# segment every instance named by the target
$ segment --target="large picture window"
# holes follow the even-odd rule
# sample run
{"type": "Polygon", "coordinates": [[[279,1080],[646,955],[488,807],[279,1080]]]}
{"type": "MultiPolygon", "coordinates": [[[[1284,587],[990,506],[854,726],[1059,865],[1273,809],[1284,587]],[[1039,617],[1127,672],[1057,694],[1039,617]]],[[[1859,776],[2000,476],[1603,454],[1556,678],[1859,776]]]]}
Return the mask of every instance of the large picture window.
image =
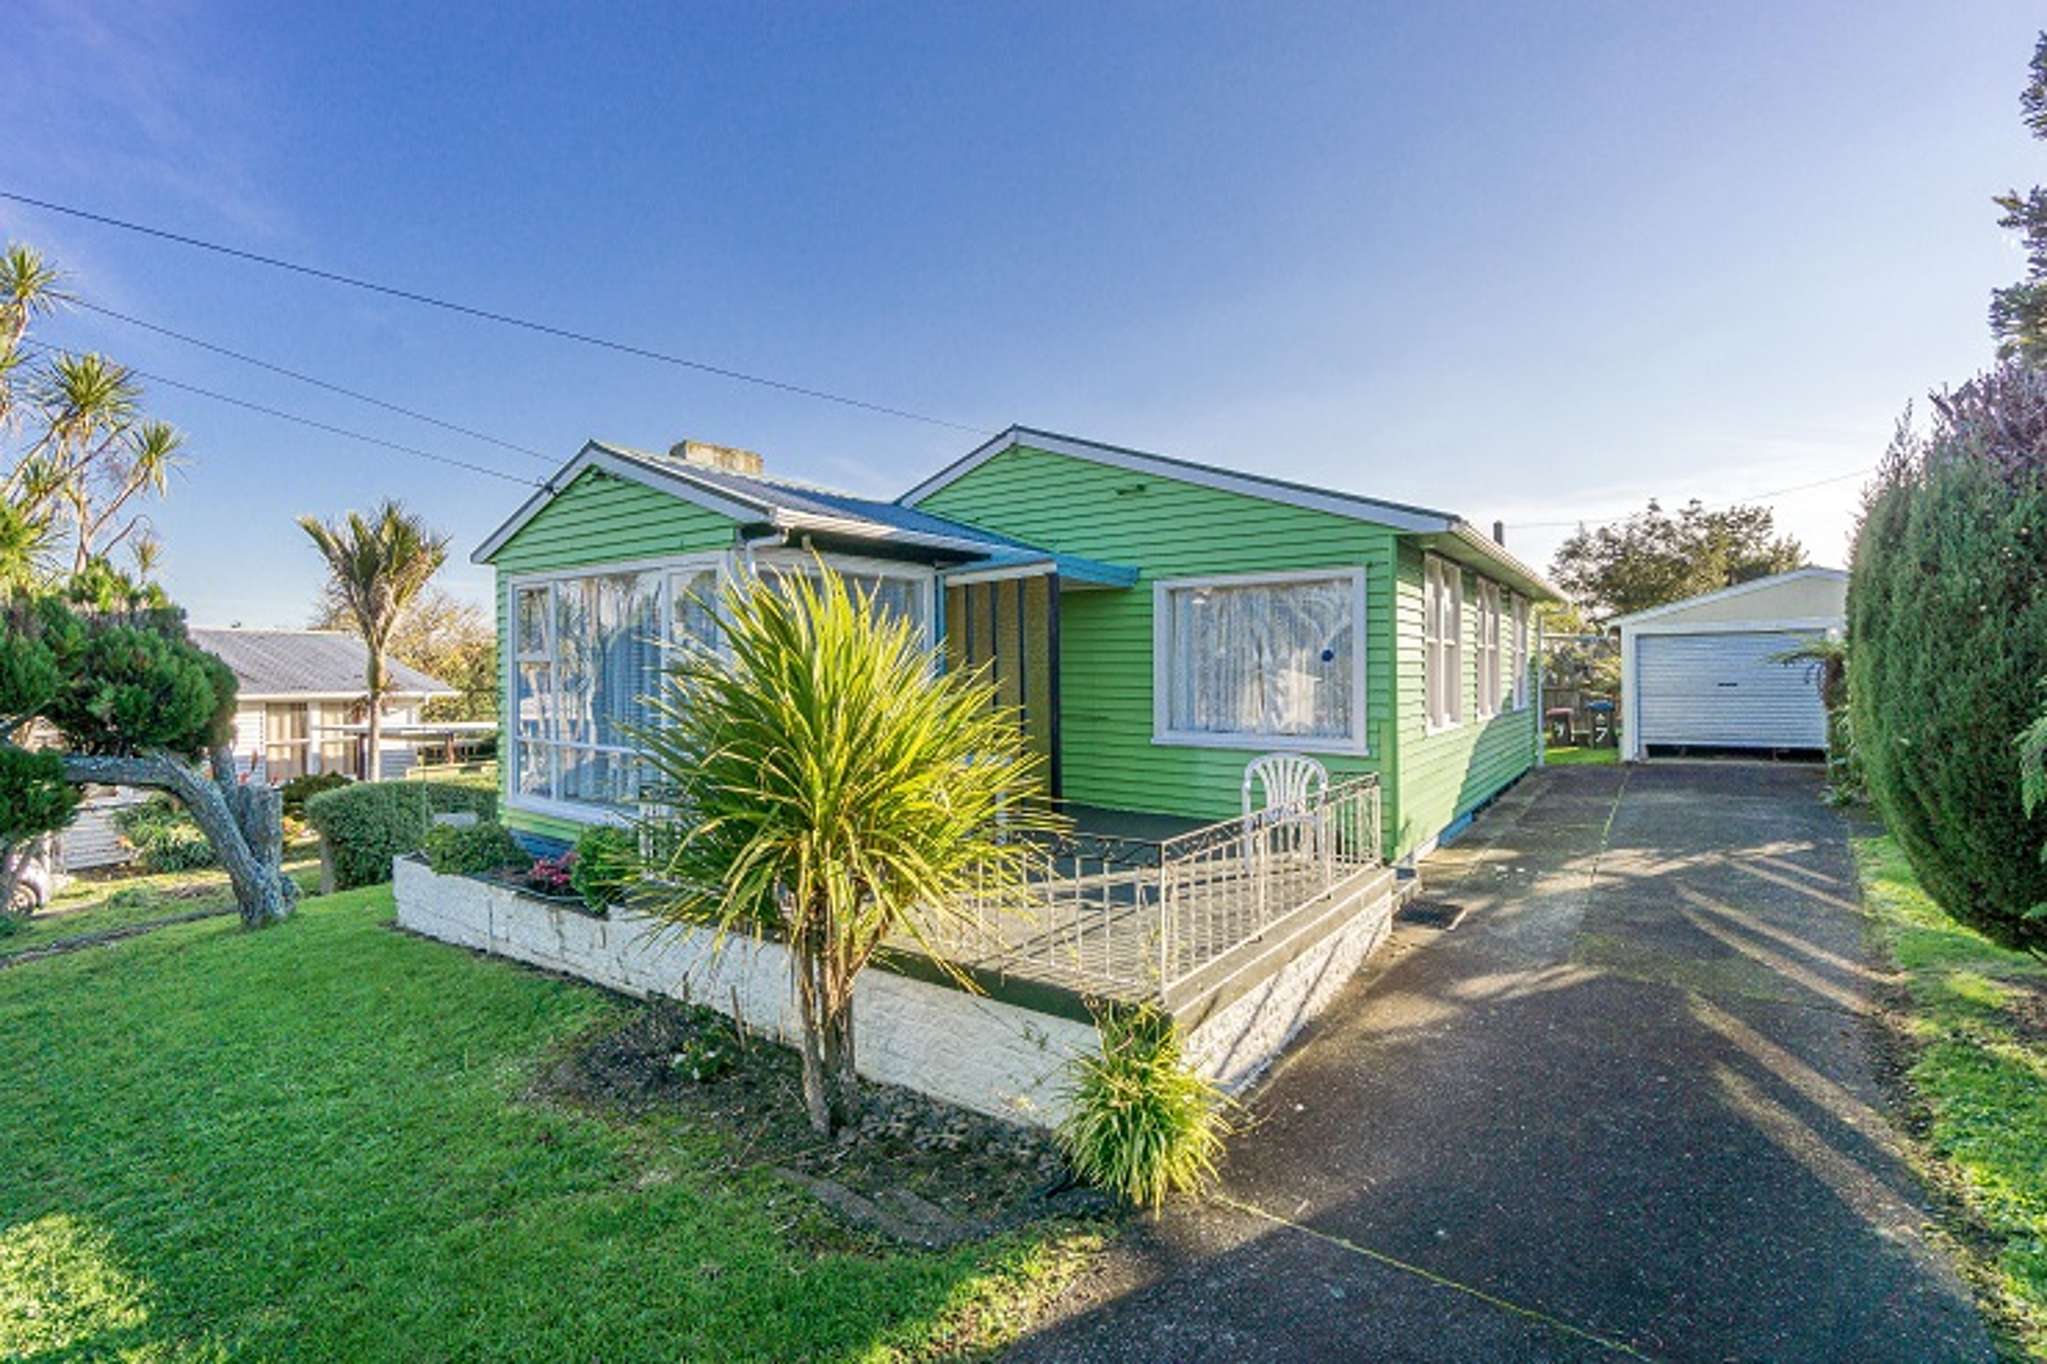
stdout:
{"type": "Polygon", "coordinates": [[[1461,723],[1463,716],[1462,616],[1463,598],[1462,570],[1453,563],[1428,555],[1424,562],[1424,673],[1427,710],[1426,723],[1430,731],[1446,729],[1461,723]]]}
{"type": "MultiPolygon", "coordinates": [[[[717,596],[725,555],[514,579],[508,590],[512,648],[507,677],[512,800],[516,804],[571,816],[629,809],[637,800],[643,772],[629,740],[631,730],[653,718],[646,699],[657,691],[662,670],[676,647],[718,648],[720,636],[717,596]]],[[[930,573],[918,567],[869,568],[862,560],[841,570],[851,586],[866,593],[884,612],[907,615],[929,630],[930,573]]],[[[794,557],[760,565],[770,575],[803,569],[794,557]]]]}
{"type": "Polygon", "coordinates": [[[1300,748],[1361,752],[1366,748],[1364,570],[1354,569],[1169,581],[1155,588],[1155,740],[1162,743],[1226,746],[1264,745],[1277,742],[1300,748]]]}

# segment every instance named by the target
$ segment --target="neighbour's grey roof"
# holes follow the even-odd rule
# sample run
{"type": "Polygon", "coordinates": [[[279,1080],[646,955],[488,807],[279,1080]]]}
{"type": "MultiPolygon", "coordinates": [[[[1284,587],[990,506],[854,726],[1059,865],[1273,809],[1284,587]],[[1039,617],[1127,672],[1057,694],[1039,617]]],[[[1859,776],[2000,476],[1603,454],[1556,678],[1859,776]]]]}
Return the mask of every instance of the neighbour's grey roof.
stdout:
{"type": "MultiPolygon", "coordinates": [[[[359,637],[339,631],[194,627],[189,632],[195,644],[222,659],[236,675],[242,696],[353,695],[364,693],[368,651],[359,637]]],[[[454,695],[455,689],[423,672],[392,660],[388,664],[392,691],[403,694],[454,695]]]]}

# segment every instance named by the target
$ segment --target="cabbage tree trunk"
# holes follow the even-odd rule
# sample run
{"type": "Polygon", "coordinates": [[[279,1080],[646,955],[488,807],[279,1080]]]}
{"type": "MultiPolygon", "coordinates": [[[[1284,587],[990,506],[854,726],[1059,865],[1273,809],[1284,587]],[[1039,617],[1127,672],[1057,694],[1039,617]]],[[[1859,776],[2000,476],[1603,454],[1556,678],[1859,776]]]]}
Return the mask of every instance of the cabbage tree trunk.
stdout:
{"type": "Polygon", "coordinates": [[[244,926],[257,928],[287,917],[298,899],[298,885],[282,871],[281,793],[266,783],[238,781],[229,749],[214,749],[207,768],[167,753],[115,756],[65,754],[63,759],[66,777],[73,782],[129,786],[167,792],[177,798],[201,829],[231,882],[244,926]]]}

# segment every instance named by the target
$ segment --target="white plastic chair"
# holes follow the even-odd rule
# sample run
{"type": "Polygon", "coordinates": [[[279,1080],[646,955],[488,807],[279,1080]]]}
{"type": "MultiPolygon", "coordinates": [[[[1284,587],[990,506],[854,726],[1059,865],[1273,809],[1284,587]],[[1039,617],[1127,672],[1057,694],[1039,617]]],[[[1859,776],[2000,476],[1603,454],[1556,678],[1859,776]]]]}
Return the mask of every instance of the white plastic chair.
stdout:
{"type": "Polygon", "coordinates": [[[1259,787],[1264,798],[1258,812],[1274,819],[1304,814],[1311,799],[1326,795],[1330,781],[1326,768],[1313,758],[1298,753],[1276,752],[1259,757],[1247,765],[1242,784],[1242,811],[1247,820],[1254,814],[1253,787],[1259,787]]]}

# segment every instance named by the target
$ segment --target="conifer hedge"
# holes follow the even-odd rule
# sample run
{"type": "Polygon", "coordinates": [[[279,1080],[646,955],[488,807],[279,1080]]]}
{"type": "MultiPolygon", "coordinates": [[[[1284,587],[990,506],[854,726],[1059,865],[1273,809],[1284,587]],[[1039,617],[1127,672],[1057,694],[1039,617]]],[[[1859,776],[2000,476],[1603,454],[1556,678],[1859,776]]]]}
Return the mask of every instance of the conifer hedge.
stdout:
{"type": "Polygon", "coordinates": [[[2022,805],[2015,739],[2041,711],[2047,677],[2047,374],[2009,363],[1934,399],[1931,430],[1920,436],[1903,425],[1869,495],[1854,547],[1848,600],[1850,708],[1871,797],[1923,883],[1949,913],[2010,938],[2047,939],[2047,808],[2029,817],[2022,805]]]}

